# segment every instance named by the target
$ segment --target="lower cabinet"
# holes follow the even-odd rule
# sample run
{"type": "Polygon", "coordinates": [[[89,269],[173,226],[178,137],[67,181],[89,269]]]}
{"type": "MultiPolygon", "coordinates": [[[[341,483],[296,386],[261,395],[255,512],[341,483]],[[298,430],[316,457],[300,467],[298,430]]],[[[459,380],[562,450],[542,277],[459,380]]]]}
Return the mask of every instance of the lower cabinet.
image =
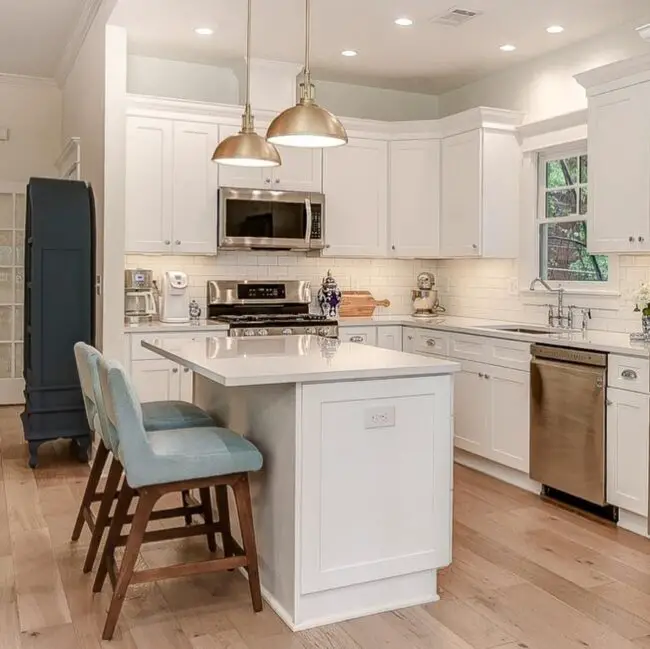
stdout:
{"type": "Polygon", "coordinates": [[[344,327],[339,330],[339,339],[344,342],[351,342],[365,344],[373,346],[377,346],[377,331],[378,327],[372,326],[354,326],[350,327],[344,327]]]}
{"type": "Polygon", "coordinates": [[[381,326],[377,328],[377,340],[376,345],[381,348],[398,351],[402,351],[402,326],[381,326]]]}
{"type": "Polygon", "coordinates": [[[607,431],[607,499],[610,504],[618,506],[628,511],[644,516],[648,516],[648,494],[650,397],[646,394],[608,388],[607,431]]]}
{"type": "Polygon", "coordinates": [[[455,393],[455,445],[459,448],[506,466],[525,472],[529,471],[529,373],[517,370],[467,361],[462,361],[462,371],[456,375],[455,393]]]}

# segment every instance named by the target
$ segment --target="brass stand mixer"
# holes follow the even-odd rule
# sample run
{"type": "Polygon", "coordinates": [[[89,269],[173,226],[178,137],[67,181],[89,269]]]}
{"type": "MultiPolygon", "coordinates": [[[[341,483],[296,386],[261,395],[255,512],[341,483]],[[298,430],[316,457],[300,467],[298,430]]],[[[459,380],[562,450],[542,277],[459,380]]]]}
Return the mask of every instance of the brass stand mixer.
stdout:
{"type": "Polygon", "coordinates": [[[435,278],[433,274],[428,272],[422,272],[417,277],[417,284],[418,288],[412,290],[411,295],[413,310],[413,317],[427,318],[431,318],[445,312],[445,308],[439,305],[438,292],[435,286],[435,278]]]}

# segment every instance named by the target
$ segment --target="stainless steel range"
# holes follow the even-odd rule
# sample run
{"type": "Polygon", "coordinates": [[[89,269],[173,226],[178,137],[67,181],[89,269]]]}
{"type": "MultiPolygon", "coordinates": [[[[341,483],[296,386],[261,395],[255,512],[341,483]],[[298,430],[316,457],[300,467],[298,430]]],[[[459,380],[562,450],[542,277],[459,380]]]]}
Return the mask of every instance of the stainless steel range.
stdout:
{"type": "Polygon", "coordinates": [[[328,317],[310,314],[311,294],[310,283],[305,281],[246,281],[214,280],[208,282],[207,289],[208,319],[229,324],[229,337],[313,334],[330,338],[338,338],[338,322],[328,317]]]}

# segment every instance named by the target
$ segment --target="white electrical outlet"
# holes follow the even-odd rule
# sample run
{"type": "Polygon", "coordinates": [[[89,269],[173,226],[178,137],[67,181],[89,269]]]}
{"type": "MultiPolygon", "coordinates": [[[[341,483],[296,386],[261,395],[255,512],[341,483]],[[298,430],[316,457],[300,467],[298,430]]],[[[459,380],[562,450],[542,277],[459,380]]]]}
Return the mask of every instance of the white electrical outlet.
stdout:
{"type": "Polygon", "coordinates": [[[5,127],[0,127],[0,141],[8,141],[9,139],[9,129],[5,127]]]}
{"type": "Polygon", "coordinates": [[[517,296],[519,292],[519,285],[518,278],[516,277],[511,277],[509,280],[509,295],[513,296],[517,296]]]}
{"type": "Polygon", "coordinates": [[[386,428],[395,426],[395,409],[394,405],[389,407],[377,407],[367,409],[364,414],[365,429],[386,428]]]}

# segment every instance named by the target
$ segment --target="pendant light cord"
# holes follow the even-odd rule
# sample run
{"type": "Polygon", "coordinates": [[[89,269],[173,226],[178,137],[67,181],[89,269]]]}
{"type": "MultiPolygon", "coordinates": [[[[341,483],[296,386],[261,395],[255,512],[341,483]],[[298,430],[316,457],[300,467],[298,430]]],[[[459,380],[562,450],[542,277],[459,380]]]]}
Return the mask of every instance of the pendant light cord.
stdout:
{"type": "Polygon", "coordinates": [[[253,127],[252,110],[251,112],[250,98],[251,84],[250,71],[252,23],[252,0],[248,0],[247,27],[246,54],[246,87],[245,108],[243,117],[242,132],[252,131],[253,127]]]}
{"type": "Polygon", "coordinates": [[[305,69],[304,71],[306,76],[310,76],[310,59],[311,37],[310,31],[311,23],[311,0],[306,0],[306,10],[305,15],[306,19],[305,26],[306,31],[305,46],[305,69]]]}

